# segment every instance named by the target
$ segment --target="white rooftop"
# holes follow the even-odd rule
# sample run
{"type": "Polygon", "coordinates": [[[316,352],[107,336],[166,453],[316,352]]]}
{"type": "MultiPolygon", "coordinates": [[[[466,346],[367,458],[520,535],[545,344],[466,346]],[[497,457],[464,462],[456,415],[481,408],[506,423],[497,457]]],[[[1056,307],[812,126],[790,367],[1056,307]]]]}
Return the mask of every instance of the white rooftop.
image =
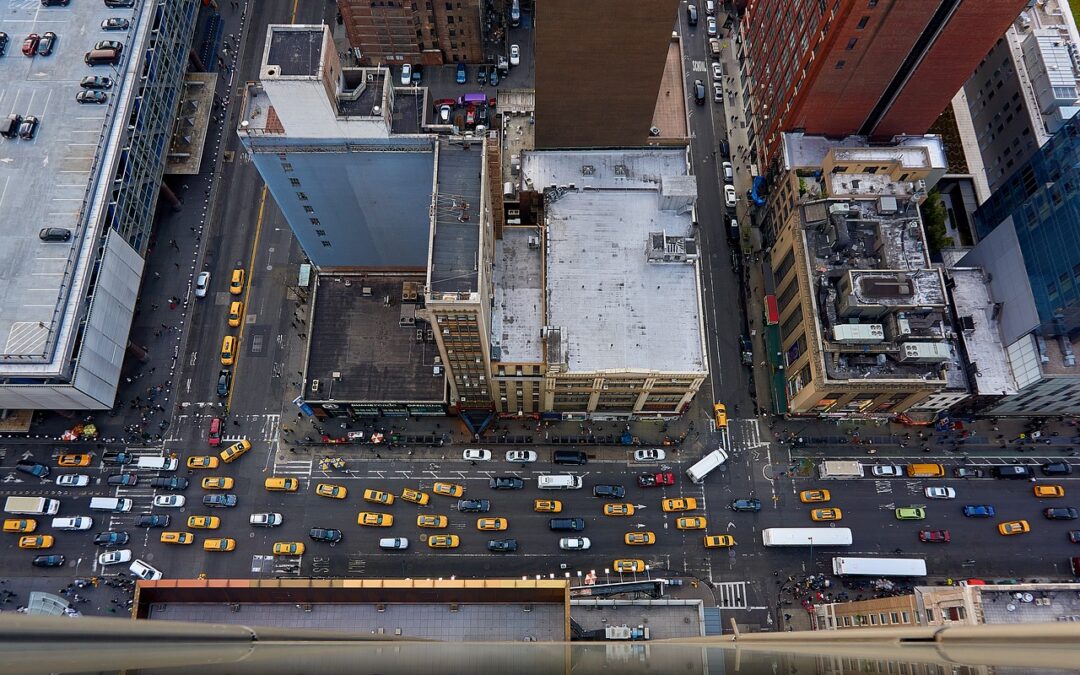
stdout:
{"type": "Polygon", "coordinates": [[[870,142],[867,137],[854,135],[838,139],[800,133],[785,133],[783,145],[786,169],[820,168],[829,152],[835,150],[838,160],[857,162],[880,161],[900,161],[903,166],[926,169],[933,168],[944,170],[947,166],[944,147],[939,136],[934,135],[916,136],[896,136],[888,146],[870,142]]]}
{"type": "Polygon", "coordinates": [[[539,229],[535,227],[505,227],[501,240],[496,241],[493,276],[494,288],[494,305],[491,317],[491,347],[499,349],[498,361],[518,363],[538,363],[543,360],[540,336],[542,325],[541,250],[535,242],[539,241],[539,229]]]}
{"type": "MultiPolygon", "coordinates": [[[[1010,368],[1005,346],[1001,341],[999,324],[994,317],[994,303],[989,293],[989,284],[980,268],[951,268],[948,273],[954,282],[952,293],[956,314],[961,324],[956,327],[975,370],[975,382],[978,389],[973,395],[997,395],[1017,393],[1018,389],[1010,368]],[[969,330],[963,325],[966,317],[970,317],[973,328],[969,330]]],[[[957,363],[956,370],[963,370],[957,363]]]]}

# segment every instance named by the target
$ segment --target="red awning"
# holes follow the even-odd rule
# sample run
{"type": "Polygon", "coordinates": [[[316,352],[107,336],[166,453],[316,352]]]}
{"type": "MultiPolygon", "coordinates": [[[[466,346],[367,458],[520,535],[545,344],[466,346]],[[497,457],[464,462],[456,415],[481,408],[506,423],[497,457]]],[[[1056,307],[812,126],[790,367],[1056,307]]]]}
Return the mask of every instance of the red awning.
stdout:
{"type": "Polygon", "coordinates": [[[769,325],[776,325],[779,321],[778,308],[775,296],[771,294],[765,297],[766,305],[766,323],[769,325]]]}

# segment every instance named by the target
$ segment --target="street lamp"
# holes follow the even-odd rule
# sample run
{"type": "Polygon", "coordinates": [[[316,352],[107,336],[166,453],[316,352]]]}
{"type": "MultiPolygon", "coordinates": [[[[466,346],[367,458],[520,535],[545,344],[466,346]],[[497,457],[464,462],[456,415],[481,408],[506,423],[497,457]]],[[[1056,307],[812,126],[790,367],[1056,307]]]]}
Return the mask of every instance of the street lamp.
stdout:
{"type": "Polygon", "coordinates": [[[582,571],[578,570],[577,573],[579,586],[582,585],[582,571]]]}
{"type": "Polygon", "coordinates": [[[610,570],[609,568],[605,568],[605,570],[606,582],[610,584],[610,570]]]}
{"type": "Polygon", "coordinates": [[[645,565],[645,570],[647,574],[647,579],[651,581],[650,565],[645,565]]]}
{"type": "Polygon", "coordinates": [[[813,547],[814,543],[813,536],[808,536],[808,540],[810,547],[810,561],[811,567],[813,564],[813,547]]]}

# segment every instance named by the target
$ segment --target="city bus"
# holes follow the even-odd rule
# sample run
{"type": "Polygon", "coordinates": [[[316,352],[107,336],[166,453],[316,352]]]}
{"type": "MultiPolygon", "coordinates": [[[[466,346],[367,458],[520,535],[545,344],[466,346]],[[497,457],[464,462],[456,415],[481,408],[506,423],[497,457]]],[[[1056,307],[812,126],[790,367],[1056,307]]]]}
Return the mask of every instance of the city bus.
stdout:
{"type": "Polygon", "coordinates": [[[852,534],[849,528],[814,527],[810,528],[766,528],[763,532],[763,542],[766,547],[791,546],[848,546],[852,544],[852,534]]]}
{"type": "Polygon", "coordinates": [[[922,577],[927,575],[925,560],[920,558],[876,558],[854,557],[835,557],[832,562],[834,574],[841,575],[886,577],[922,577]]]}

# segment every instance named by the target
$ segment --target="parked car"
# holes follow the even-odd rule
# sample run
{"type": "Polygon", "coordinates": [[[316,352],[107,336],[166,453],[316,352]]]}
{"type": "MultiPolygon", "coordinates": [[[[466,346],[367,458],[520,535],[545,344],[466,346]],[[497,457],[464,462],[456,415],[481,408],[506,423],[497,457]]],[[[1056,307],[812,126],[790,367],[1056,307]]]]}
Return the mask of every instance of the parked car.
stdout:
{"type": "Polygon", "coordinates": [[[70,240],[72,234],[71,229],[51,227],[49,228],[42,228],[39,232],[39,239],[48,242],[65,242],[70,240]]]}
{"type": "Polygon", "coordinates": [[[36,33],[30,33],[24,40],[22,46],[22,53],[26,56],[33,57],[37,52],[37,47],[41,37],[36,33]]]}
{"type": "Polygon", "coordinates": [[[57,39],[56,33],[49,31],[42,35],[37,46],[37,53],[41,56],[48,56],[53,52],[57,39]]]}
{"type": "Polygon", "coordinates": [[[411,82],[412,67],[411,64],[403,64],[401,72],[401,81],[400,79],[402,85],[409,85],[411,82]]]}
{"type": "Polygon", "coordinates": [[[509,58],[509,62],[511,66],[518,66],[520,63],[520,50],[519,45],[513,43],[510,47],[509,58]]]}
{"type": "Polygon", "coordinates": [[[458,63],[456,71],[456,84],[466,84],[467,78],[466,67],[464,63],[458,63]]]}
{"type": "Polygon", "coordinates": [[[710,16],[707,20],[707,35],[710,37],[718,37],[718,27],[716,18],[710,16]]]}
{"type": "Polygon", "coordinates": [[[871,467],[871,472],[874,477],[899,477],[903,476],[903,467],[896,465],[875,465],[871,467]]]}
{"type": "Polygon", "coordinates": [[[207,293],[211,277],[211,273],[208,271],[202,271],[197,275],[194,293],[196,297],[205,297],[207,293]]]}
{"type": "Polygon", "coordinates": [[[1028,479],[1032,477],[1033,473],[1030,467],[1025,465],[1013,465],[1000,465],[992,467],[992,473],[994,477],[1001,479],[1028,479]]]}
{"type": "Polygon", "coordinates": [[[733,185],[727,184],[724,187],[724,198],[726,207],[735,209],[737,201],[737,197],[735,189],[733,185]]]}
{"type": "Polygon", "coordinates": [[[477,83],[484,86],[487,82],[488,75],[488,71],[487,66],[479,66],[477,73],[477,83]]]}
{"type": "Polygon", "coordinates": [[[102,30],[111,31],[124,31],[128,29],[130,25],[129,19],[118,17],[110,17],[101,22],[100,27],[102,30]]]}
{"type": "Polygon", "coordinates": [[[635,461],[642,462],[663,461],[666,457],[665,451],[661,449],[639,449],[634,451],[634,457],[635,461]]]}
{"type": "Polygon", "coordinates": [[[467,461],[490,461],[491,457],[491,450],[482,449],[468,448],[463,451],[463,459],[467,461]]]}
{"type": "Polygon", "coordinates": [[[80,87],[87,89],[110,89],[114,84],[110,77],[93,75],[83,77],[80,82],[80,87]]]}
{"type": "Polygon", "coordinates": [[[704,105],[706,96],[706,90],[703,81],[699,79],[694,81],[693,90],[696,105],[704,105]]]}
{"type": "Polygon", "coordinates": [[[984,474],[981,469],[973,467],[957,467],[954,471],[954,476],[958,478],[982,478],[984,474]]]}
{"type": "Polygon", "coordinates": [[[638,486],[643,488],[675,485],[674,472],[663,472],[657,473],[638,474],[637,481],[638,486]]]}
{"type": "Polygon", "coordinates": [[[537,452],[530,450],[511,450],[506,453],[506,461],[513,463],[531,463],[537,461],[538,457],[537,452]]]}
{"type": "Polygon", "coordinates": [[[1043,474],[1049,476],[1071,475],[1073,471],[1072,467],[1068,462],[1061,461],[1044,464],[1041,468],[1043,474]]]}
{"type": "Polygon", "coordinates": [[[5,54],[8,41],[8,35],[0,30],[0,56],[3,56],[5,54]]]}
{"type": "Polygon", "coordinates": [[[219,373],[217,384],[217,395],[224,398],[228,396],[231,388],[231,372],[226,369],[222,369],[219,373]]]}
{"type": "Polygon", "coordinates": [[[521,478],[506,476],[502,476],[500,477],[493,477],[489,479],[489,488],[497,490],[518,489],[522,489],[524,486],[524,482],[521,478]]]}
{"type": "Polygon", "coordinates": [[[85,89],[78,92],[76,96],[76,101],[81,104],[102,104],[106,102],[108,98],[107,94],[105,92],[92,89],[85,89]]]}

